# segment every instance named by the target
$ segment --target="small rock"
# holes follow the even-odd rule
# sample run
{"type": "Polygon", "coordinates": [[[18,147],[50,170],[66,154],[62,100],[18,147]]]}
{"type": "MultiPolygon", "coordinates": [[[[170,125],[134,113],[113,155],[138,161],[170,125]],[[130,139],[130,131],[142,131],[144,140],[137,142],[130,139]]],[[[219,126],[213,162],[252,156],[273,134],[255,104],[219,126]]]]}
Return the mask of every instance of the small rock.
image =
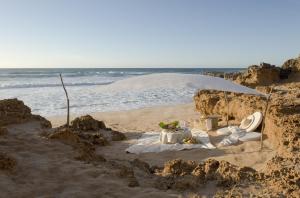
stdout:
{"type": "Polygon", "coordinates": [[[184,161],[180,159],[175,159],[177,160],[172,160],[165,163],[163,173],[166,174],[178,175],[184,176],[182,175],[190,174],[197,165],[195,162],[196,161],[184,161]]]}
{"type": "Polygon", "coordinates": [[[89,115],[85,115],[74,119],[71,123],[71,128],[76,129],[74,130],[87,131],[96,131],[100,129],[106,129],[106,127],[103,121],[99,121],[94,119],[93,117],[89,115]]]}

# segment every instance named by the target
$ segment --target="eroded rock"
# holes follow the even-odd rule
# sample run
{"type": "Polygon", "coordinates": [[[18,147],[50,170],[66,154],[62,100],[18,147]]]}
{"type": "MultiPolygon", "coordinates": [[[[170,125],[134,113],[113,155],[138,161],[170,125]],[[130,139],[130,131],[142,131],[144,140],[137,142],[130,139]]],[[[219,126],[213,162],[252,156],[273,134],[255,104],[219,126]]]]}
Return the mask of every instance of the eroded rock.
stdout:
{"type": "Polygon", "coordinates": [[[167,161],[164,166],[163,173],[166,175],[176,175],[181,176],[185,175],[190,174],[197,165],[195,161],[186,161],[179,159],[174,159],[176,160],[167,161]]]}
{"type": "Polygon", "coordinates": [[[289,69],[293,72],[300,72],[300,55],[299,57],[294,59],[290,59],[284,62],[284,64],[282,66],[283,69],[289,69]]]}
{"type": "Polygon", "coordinates": [[[0,127],[5,126],[11,124],[17,124],[35,120],[40,122],[43,128],[51,128],[51,122],[47,120],[41,116],[31,114],[31,109],[27,106],[21,101],[17,99],[3,99],[5,100],[0,100],[0,127]]]}
{"type": "Polygon", "coordinates": [[[78,136],[83,139],[86,140],[91,143],[95,145],[104,146],[109,145],[109,144],[108,140],[105,137],[104,138],[102,134],[98,133],[91,134],[89,133],[78,133],[78,136]]]}
{"type": "Polygon", "coordinates": [[[88,162],[100,162],[105,161],[105,158],[100,155],[96,154],[94,144],[96,143],[93,141],[91,142],[81,138],[79,134],[72,131],[68,128],[58,128],[57,130],[49,135],[48,134],[48,138],[58,140],[73,147],[78,153],[78,154],[75,158],[75,159],[88,162]]]}
{"type": "Polygon", "coordinates": [[[247,71],[238,76],[235,81],[240,84],[241,84],[252,87],[269,85],[280,81],[280,68],[270,64],[264,63],[260,64],[262,65],[255,65],[249,66],[247,71]]]}
{"type": "Polygon", "coordinates": [[[39,115],[32,115],[32,118],[35,120],[39,121],[42,128],[51,128],[52,126],[51,122],[43,117],[39,115]]]}
{"type": "MultiPolygon", "coordinates": [[[[80,134],[84,137],[89,138],[97,138],[97,141],[101,141],[101,139],[105,139],[111,141],[120,141],[126,139],[126,136],[122,133],[111,129],[106,127],[103,121],[99,121],[95,119],[91,116],[90,115],[86,115],[74,119],[71,123],[71,124],[70,128],[74,131],[79,133],[80,134]]],[[[107,145],[105,141],[102,141],[102,143],[99,142],[99,144],[107,145]]]]}
{"type": "MultiPolygon", "coordinates": [[[[255,192],[261,196],[271,196],[276,197],[280,196],[297,197],[299,190],[299,180],[300,170],[298,165],[300,156],[299,152],[300,150],[300,108],[299,91],[300,83],[294,83],[284,84],[276,87],[273,90],[271,99],[265,120],[265,128],[264,133],[267,137],[269,142],[277,149],[277,155],[267,163],[266,168],[260,172],[258,172],[251,168],[247,167],[240,168],[226,162],[220,161],[218,165],[212,166],[212,170],[209,175],[206,167],[204,169],[206,178],[214,180],[216,179],[219,185],[234,190],[243,191],[248,197],[249,193],[242,190],[246,188],[256,187],[255,192]]],[[[245,117],[257,111],[265,112],[266,104],[266,100],[261,97],[230,93],[228,94],[229,102],[229,118],[237,124],[245,117]]],[[[194,98],[196,107],[199,111],[203,111],[207,114],[215,114],[223,116],[227,114],[223,92],[211,91],[203,91],[197,93],[194,98]]],[[[269,92],[271,87],[261,87],[263,92],[269,92]]],[[[198,172],[203,175],[201,166],[198,172]]],[[[224,192],[224,196],[229,195],[224,192]]]]}
{"type": "Polygon", "coordinates": [[[22,123],[22,122],[26,121],[31,118],[31,112],[30,108],[24,105],[23,101],[22,101],[15,99],[6,99],[4,100],[0,100],[0,126],[4,126],[10,124],[22,123]]]}
{"type": "Polygon", "coordinates": [[[204,169],[206,176],[207,179],[211,179],[215,178],[215,174],[217,170],[219,167],[219,161],[212,159],[208,159],[204,164],[204,169]]]}
{"type": "Polygon", "coordinates": [[[254,169],[247,167],[240,168],[228,162],[224,161],[220,161],[213,159],[209,159],[201,163],[197,163],[193,161],[186,161],[179,159],[166,162],[164,167],[160,172],[154,173],[160,177],[155,180],[157,180],[155,186],[157,188],[166,190],[167,189],[173,189],[181,191],[188,190],[192,190],[204,185],[210,181],[215,181],[218,186],[225,188],[231,187],[238,183],[248,182],[252,181],[258,177],[258,173],[254,169]]]}
{"type": "Polygon", "coordinates": [[[11,171],[15,168],[17,163],[15,159],[5,153],[2,153],[1,151],[0,156],[0,170],[5,171],[11,171]]]}
{"type": "Polygon", "coordinates": [[[90,115],[86,115],[74,119],[71,123],[71,128],[75,130],[84,131],[96,131],[100,129],[106,129],[104,122],[96,120],[91,116],[90,115]]]}

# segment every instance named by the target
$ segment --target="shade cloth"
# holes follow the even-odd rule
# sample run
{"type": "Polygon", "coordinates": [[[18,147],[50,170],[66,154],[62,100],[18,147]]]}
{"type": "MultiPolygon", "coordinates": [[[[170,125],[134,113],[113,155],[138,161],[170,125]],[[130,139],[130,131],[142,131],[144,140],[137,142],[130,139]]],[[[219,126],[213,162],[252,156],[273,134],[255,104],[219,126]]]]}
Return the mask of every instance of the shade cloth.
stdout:
{"type": "Polygon", "coordinates": [[[226,80],[222,78],[209,76],[205,75],[195,74],[190,74],[168,73],[162,73],[158,74],[152,74],[133,77],[117,81],[111,84],[105,86],[105,88],[116,91],[136,90],[140,90],[153,89],[162,87],[166,88],[167,87],[188,87],[193,88],[196,90],[215,90],[233,92],[238,93],[242,93],[254,95],[267,96],[267,94],[262,93],[254,89],[249,88],[235,83],[229,80],[226,80]]]}

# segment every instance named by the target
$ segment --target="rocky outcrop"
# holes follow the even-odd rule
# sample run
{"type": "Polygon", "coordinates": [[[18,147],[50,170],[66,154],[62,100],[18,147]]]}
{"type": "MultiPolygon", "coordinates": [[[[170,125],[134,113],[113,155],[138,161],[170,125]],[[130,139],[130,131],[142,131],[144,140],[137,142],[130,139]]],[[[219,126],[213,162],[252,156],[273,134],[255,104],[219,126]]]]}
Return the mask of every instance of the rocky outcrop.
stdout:
{"type": "Polygon", "coordinates": [[[247,71],[236,77],[235,82],[239,83],[240,84],[245,85],[250,87],[263,86],[269,85],[273,83],[279,82],[280,78],[280,68],[270,64],[265,63],[261,63],[263,64],[249,66],[247,71]]]}
{"type": "Polygon", "coordinates": [[[106,129],[104,122],[96,120],[91,116],[90,115],[86,115],[84,116],[78,117],[74,119],[71,123],[71,128],[75,129],[73,130],[89,131],[93,131],[101,129],[106,129]]]}
{"type": "Polygon", "coordinates": [[[104,146],[109,145],[109,141],[118,141],[123,140],[126,138],[124,134],[120,132],[111,130],[105,126],[104,122],[95,119],[89,115],[78,117],[71,122],[71,126],[67,127],[66,125],[54,129],[54,131],[44,135],[50,139],[55,139],[60,141],[71,146],[78,152],[78,156],[75,157],[75,159],[93,163],[100,162],[105,160],[102,156],[95,154],[96,146],[104,146]]]}
{"type": "Polygon", "coordinates": [[[23,101],[22,101],[15,99],[6,99],[4,100],[0,100],[0,126],[4,126],[10,124],[21,123],[31,119],[31,115],[32,116],[30,108],[25,105],[24,105],[23,101]]]}
{"type": "Polygon", "coordinates": [[[300,55],[299,57],[294,59],[290,59],[284,62],[284,64],[282,66],[283,69],[288,69],[292,71],[293,72],[300,72],[300,55]]]}
{"type": "MultiPolygon", "coordinates": [[[[268,112],[265,122],[265,133],[274,147],[281,147],[286,149],[284,150],[292,150],[292,145],[296,144],[296,141],[292,141],[298,133],[300,125],[300,102],[297,98],[299,93],[296,91],[282,92],[278,90],[274,90],[272,95],[268,112]],[[290,144],[284,143],[284,140],[288,141],[290,144]],[[281,103],[284,99],[285,103],[281,103]]],[[[229,114],[229,119],[238,124],[242,119],[256,111],[264,111],[266,107],[266,98],[242,94],[231,93],[228,94],[229,114]]],[[[224,121],[227,114],[227,109],[223,92],[215,91],[200,91],[194,96],[195,106],[200,113],[210,115],[214,114],[221,115],[224,121]]]]}
{"type": "Polygon", "coordinates": [[[278,155],[273,158],[267,163],[267,169],[264,171],[265,175],[264,179],[266,184],[275,187],[277,191],[281,191],[287,194],[295,195],[299,195],[300,185],[300,168],[298,165],[300,162],[300,158],[297,157],[287,158],[278,155]],[[297,166],[291,166],[291,164],[295,164],[297,166]]]}
{"type": "MultiPolygon", "coordinates": [[[[257,111],[263,111],[266,105],[266,99],[261,97],[249,95],[240,94],[236,93],[228,93],[227,95],[229,107],[229,119],[234,120],[241,121],[245,117],[257,111]]],[[[220,91],[205,90],[201,90],[195,94],[194,99],[196,110],[198,110],[201,114],[206,115],[221,115],[224,121],[227,114],[227,108],[224,93],[220,91]]]]}
{"type": "Polygon", "coordinates": [[[95,138],[95,136],[101,136],[110,141],[120,141],[126,139],[126,136],[122,133],[111,129],[106,127],[103,121],[99,121],[95,119],[91,116],[90,115],[86,115],[84,116],[78,117],[74,119],[71,123],[70,129],[72,129],[72,131],[77,132],[81,137],[86,139],[95,138]]]}
{"type": "MultiPolygon", "coordinates": [[[[234,73],[226,74],[226,78],[234,81],[237,83],[248,86],[253,87],[261,86],[265,86],[280,82],[281,80],[289,78],[294,75],[300,72],[300,55],[299,57],[294,59],[290,59],[284,62],[284,64],[280,67],[266,63],[262,63],[259,65],[255,65],[249,66],[247,70],[244,72],[238,73],[234,73]]],[[[299,76],[298,74],[297,77],[299,76]]]]}
{"type": "Polygon", "coordinates": [[[21,101],[17,99],[7,99],[3,100],[0,100],[0,127],[5,126],[11,124],[15,124],[22,123],[33,120],[39,121],[41,123],[42,127],[49,128],[51,127],[51,123],[47,120],[39,115],[35,115],[31,114],[31,109],[27,106],[21,101]]]}
{"type": "Polygon", "coordinates": [[[166,162],[162,173],[165,175],[172,175],[183,176],[189,174],[195,169],[197,165],[195,162],[196,161],[184,161],[180,159],[176,159],[171,161],[166,162]]]}
{"type": "Polygon", "coordinates": [[[16,163],[17,164],[15,159],[5,153],[0,153],[0,170],[11,172],[16,167],[16,163]]]}
{"type": "Polygon", "coordinates": [[[70,129],[61,127],[61,128],[56,129],[56,131],[48,135],[48,138],[58,140],[73,147],[77,152],[77,154],[75,157],[75,159],[83,161],[90,163],[93,163],[102,162],[106,160],[100,155],[96,154],[95,150],[96,150],[94,145],[99,143],[97,141],[95,144],[95,140],[91,141],[86,140],[82,138],[79,134],[72,131],[70,129]]]}
{"type": "MultiPolygon", "coordinates": [[[[257,175],[257,180],[253,183],[241,187],[234,188],[242,191],[242,189],[250,186],[255,186],[261,191],[262,195],[271,195],[276,197],[282,195],[293,197],[297,197],[299,194],[300,178],[300,170],[298,165],[300,158],[300,103],[299,96],[300,96],[299,83],[293,84],[296,89],[292,89],[288,90],[284,89],[274,88],[265,120],[265,128],[264,133],[275,149],[277,147],[277,154],[267,164],[265,169],[257,175]]],[[[228,96],[229,100],[229,117],[238,124],[241,120],[241,119],[256,111],[263,111],[266,106],[266,101],[264,98],[241,94],[230,93],[228,96]]],[[[206,114],[218,114],[224,117],[226,114],[227,110],[223,94],[222,92],[214,91],[200,91],[194,97],[196,109],[201,112],[203,111],[206,114]]],[[[231,184],[233,180],[236,181],[236,173],[230,170],[230,174],[221,173],[223,185],[231,184]]],[[[218,162],[213,161],[208,164],[214,164],[212,167],[213,173],[222,171],[218,162]]],[[[232,169],[231,165],[227,164],[225,169],[232,169]]],[[[209,174],[205,170],[206,178],[209,174]]],[[[232,192],[228,192],[228,194],[232,194],[232,192]]]]}
{"type": "Polygon", "coordinates": [[[155,174],[162,177],[157,178],[157,188],[169,188],[177,190],[195,189],[200,186],[201,186],[210,181],[216,181],[218,186],[223,187],[229,187],[234,185],[237,183],[253,181],[255,179],[259,177],[258,172],[253,169],[249,167],[245,167],[241,168],[231,164],[225,161],[218,161],[213,159],[209,159],[201,163],[197,163],[194,161],[185,161],[180,159],[177,159],[166,162],[164,166],[161,170],[162,171],[155,174]]]}
{"type": "Polygon", "coordinates": [[[153,187],[163,190],[173,189],[174,190],[183,191],[199,189],[208,183],[212,184],[212,183],[216,184],[216,197],[232,197],[240,197],[238,194],[243,195],[242,197],[251,197],[251,195],[255,194],[263,197],[272,195],[272,197],[277,197],[281,195],[292,197],[297,197],[299,194],[299,188],[300,182],[299,167],[294,165],[299,163],[299,158],[294,159],[292,158],[286,158],[275,156],[268,164],[266,170],[262,171],[257,171],[249,167],[239,167],[223,160],[219,161],[214,159],[208,159],[200,164],[193,161],[186,161],[179,159],[173,160],[166,162],[164,167],[160,168],[155,174],[157,177],[153,187]],[[243,191],[250,188],[256,189],[253,191],[247,191],[243,191]],[[293,159],[294,166],[290,166],[291,162],[288,161],[293,159]],[[217,192],[217,188],[222,191],[217,192]]]}
{"type": "MultiPolygon", "coordinates": [[[[262,196],[272,196],[276,197],[281,196],[298,197],[300,193],[300,170],[298,165],[300,158],[300,108],[300,91],[299,76],[300,57],[289,60],[285,62],[280,70],[280,78],[285,78],[288,74],[288,81],[281,81],[274,86],[269,108],[267,112],[267,116],[265,120],[265,128],[264,132],[267,136],[269,140],[277,150],[277,154],[268,162],[265,169],[260,173],[261,179],[258,183],[251,184],[261,191],[262,196]]],[[[230,117],[238,122],[244,117],[254,111],[264,109],[265,107],[265,100],[254,96],[250,96],[235,94],[230,94],[229,105],[229,111],[230,117]]],[[[219,92],[199,92],[195,97],[196,108],[209,114],[213,113],[226,115],[224,102],[220,102],[223,98],[223,94],[219,92]]],[[[260,91],[269,92],[270,87],[259,87],[265,89],[260,91]]],[[[234,189],[241,191],[249,185],[234,189]]],[[[226,195],[233,195],[231,191],[226,195]]]]}

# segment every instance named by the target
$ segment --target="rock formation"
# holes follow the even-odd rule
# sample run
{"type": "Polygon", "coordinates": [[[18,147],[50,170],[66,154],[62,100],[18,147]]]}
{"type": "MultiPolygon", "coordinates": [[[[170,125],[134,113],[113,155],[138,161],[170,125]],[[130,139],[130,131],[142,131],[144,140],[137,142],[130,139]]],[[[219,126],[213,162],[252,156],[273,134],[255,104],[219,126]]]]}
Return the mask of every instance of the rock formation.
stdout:
{"type": "Polygon", "coordinates": [[[294,59],[290,59],[284,62],[284,64],[282,66],[283,69],[289,69],[293,72],[300,72],[300,54],[299,57],[294,59]]]}
{"type": "MultiPolygon", "coordinates": [[[[268,138],[269,141],[277,151],[277,154],[267,164],[265,169],[257,175],[257,182],[246,184],[246,186],[238,188],[241,192],[244,187],[255,186],[268,196],[288,195],[291,197],[296,197],[299,195],[300,183],[300,170],[298,165],[300,158],[300,139],[300,96],[300,83],[291,83],[289,84],[277,84],[278,86],[274,88],[265,120],[265,128],[264,133],[268,138]]],[[[229,106],[229,116],[232,121],[238,124],[244,117],[257,111],[263,111],[266,107],[266,99],[260,97],[241,94],[230,93],[228,96],[229,106]]],[[[227,112],[223,92],[213,91],[200,91],[194,96],[195,105],[197,110],[206,114],[217,114],[225,117],[227,112]]],[[[229,178],[224,180],[225,176],[223,171],[222,175],[224,185],[236,181],[237,175],[231,171],[229,178]]],[[[221,172],[220,165],[218,166],[217,172],[221,172]]],[[[231,169],[230,165],[226,164],[227,169],[231,169]]],[[[217,167],[217,161],[216,163],[215,167],[217,167]]],[[[227,195],[232,193],[231,191],[227,195]]],[[[206,173],[207,178],[207,170],[206,173]]]]}
{"type": "Polygon", "coordinates": [[[96,120],[91,116],[90,115],[86,115],[84,116],[78,117],[74,119],[71,123],[71,128],[75,129],[73,130],[89,131],[93,131],[101,129],[106,129],[104,122],[96,120]]]}
{"type": "MultiPolygon", "coordinates": [[[[250,114],[251,114],[255,111],[263,111],[266,105],[266,99],[258,96],[247,95],[235,93],[229,93],[227,95],[229,107],[229,119],[234,120],[241,121],[245,117],[250,114]],[[243,111],[239,110],[243,109],[243,111]]],[[[194,99],[196,108],[201,114],[206,115],[221,115],[224,121],[227,114],[227,110],[224,93],[220,91],[206,90],[201,90],[195,94],[194,99]]]]}
{"type": "Polygon", "coordinates": [[[88,141],[82,138],[81,138],[79,134],[72,131],[70,129],[61,127],[61,128],[56,129],[56,131],[52,133],[51,132],[48,136],[49,139],[55,139],[60,141],[71,146],[76,150],[78,154],[75,157],[75,159],[92,163],[102,162],[106,160],[100,155],[96,154],[95,149],[94,142],[88,141]]]}
{"type": "MultiPolygon", "coordinates": [[[[207,75],[224,78],[229,79],[236,82],[236,83],[255,88],[255,87],[260,86],[267,86],[276,83],[282,82],[282,80],[287,79],[296,74],[296,78],[300,78],[300,56],[294,59],[290,59],[284,62],[284,64],[280,67],[275,66],[268,63],[262,63],[259,65],[252,65],[248,67],[245,71],[241,72],[227,73],[224,77],[224,73],[216,72],[207,72],[203,74],[207,75]]],[[[295,82],[295,77],[291,79],[295,82]]]]}
{"type": "Polygon", "coordinates": [[[3,100],[0,100],[0,127],[3,126],[11,124],[16,124],[21,123],[32,120],[36,120],[40,122],[42,126],[46,128],[50,128],[51,127],[51,123],[47,120],[39,115],[35,115],[31,114],[31,109],[24,104],[23,101],[21,101],[17,99],[7,99],[3,100]]]}
{"type": "Polygon", "coordinates": [[[123,140],[126,138],[124,134],[120,132],[111,130],[105,126],[104,122],[95,119],[89,115],[78,117],[73,120],[70,127],[62,126],[54,129],[54,131],[45,135],[50,139],[55,139],[60,141],[73,147],[79,154],[74,159],[85,161],[91,163],[95,163],[105,161],[104,157],[96,154],[96,146],[105,146],[109,144],[109,141],[118,141],[123,140]]]}
{"type": "Polygon", "coordinates": [[[248,67],[247,71],[236,77],[235,82],[244,85],[251,87],[262,86],[269,85],[273,83],[279,82],[280,78],[280,68],[270,64],[264,63],[263,63],[258,66],[259,65],[253,65],[248,67]]]}
{"type": "Polygon", "coordinates": [[[231,164],[225,161],[218,161],[213,159],[209,159],[201,163],[197,163],[194,161],[186,161],[179,159],[174,159],[176,160],[167,161],[162,169],[155,174],[159,176],[157,183],[157,188],[167,189],[169,188],[177,190],[195,189],[201,186],[210,181],[216,181],[218,186],[225,187],[231,187],[237,183],[254,181],[254,179],[258,178],[259,173],[253,169],[249,167],[245,167],[241,168],[231,164]]]}
{"type": "MultiPolygon", "coordinates": [[[[278,90],[274,90],[271,98],[270,105],[267,116],[265,121],[266,125],[265,132],[268,137],[273,144],[277,146],[281,145],[282,147],[284,141],[282,141],[283,136],[292,135],[294,136],[299,129],[300,125],[300,104],[297,98],[299,93],[294,91],[284,92],[278,90]],[[293,130],[293,132],[286,133],[287,130],[293,130]],[[282,100],[286,101],[283,105],[282,100]],[[284,128],[281,126],[286,126],[284,128]]],[[[239,123],[242,119],[256,111],[264,111],[266,107],[266,99],[262,97],[240,94],[232,93],[228,95],[229,111],[229,117],[233,122],[239,123]]],[[[221,115],[224,119],[227,114],[227,110],[223,92],[213,91],[200,91],[194,96],[195,106],[198,111],[204,114],[208,114],[210,115],[214,114],[221,115]]],[[[292,140],[292,137],[288,138],[292,140]]]]}
{"type": "Polygon", "coordinates": [[[15,159],[5,153],[0,153],[0,170],[9,171],[9,172],[13,171],[14,167],[15,169],[16,164],[17,164],[15,159]]]}
{"type": "Polygon", "coordinates": [[[87,139],[91,138],[95,138],[95,134],[97,136],[101,136],[105,138],[110,141],[120,141],[126,139],[126,136],[122,133],[111,129],[106,127],[103,121],[99,121],[95,119],[91,116],[90,115],[86,115],[84,116],[78,117],[74,119],[71,123],[70,129],[75,132],[79,133],[83,138],[87,138],[87,139]]]}

